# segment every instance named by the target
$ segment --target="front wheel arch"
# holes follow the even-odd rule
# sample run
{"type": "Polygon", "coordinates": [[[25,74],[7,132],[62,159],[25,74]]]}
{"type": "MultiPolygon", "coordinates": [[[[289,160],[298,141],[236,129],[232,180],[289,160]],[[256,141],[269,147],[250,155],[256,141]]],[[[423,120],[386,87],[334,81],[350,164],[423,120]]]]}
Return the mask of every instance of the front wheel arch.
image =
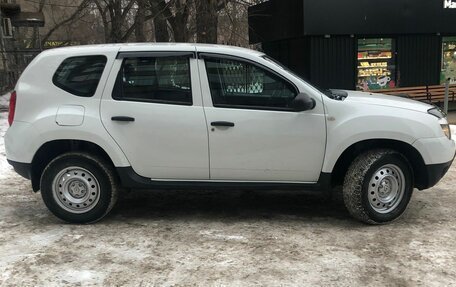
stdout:
{"type": "Polygon", "coordinates": [[[409,162],[404,156],[396,151],[388,149],[372,149],[358,156],[350,166],[345,178],[343,188],[343,196],[345,205],[350,214],[356,219],[365,223],[372,224],[384,224],[398,219],[405,211],[411,198],[413,191],[413,173],[409,162]]]}
{"type": "Polygon", "coordinates": [[[396,151],[403,155],[410,163],[414,176],[414,188],[423,189],[427,186],[429,181],[426,170],[426,166],[423,158],[416,148],[409,144],[401,141],[389,139],[370,139],[355,143],[348,147],[339,157],[334,166],[332,173],[331,186],[333,187],[342,185],[347,171],[352,162],[361,154],[370,150],[377,149],[388,149],[396,151]]]}

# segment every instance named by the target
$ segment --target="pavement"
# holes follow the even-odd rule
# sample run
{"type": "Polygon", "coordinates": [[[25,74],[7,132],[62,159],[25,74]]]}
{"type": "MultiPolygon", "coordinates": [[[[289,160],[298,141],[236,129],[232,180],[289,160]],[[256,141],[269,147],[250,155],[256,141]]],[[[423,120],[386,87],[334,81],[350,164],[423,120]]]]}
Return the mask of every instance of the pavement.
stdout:
{"type": "Polygon", "coordinates": [[[448,122],[452,125],[456,125],[456,111],[449,111],[447,116],[448,122]]]}
{"type": "MultiPolygon", "coordinates": [[[[300,192],[268,191],[165,191],[135,191],[125,195],[111,215],[95,225],[72,225],[63,223],[49,213],[43,203],[39,193],[32,193],[30,183],[16,174],[6,162],[3,139],[0,139],[0,286],[285,286],[456,286],[456,165],[452,166],[445,178],[435,187],[425,191],[415,191],[408,210],[397,222],[382,226],[368,226],[352,220],[344,207],[339,193],[331,200],[300,192]]],[[[0,113],[0,137],[4,136],[7,126],[5,113],[0,113]]]]}

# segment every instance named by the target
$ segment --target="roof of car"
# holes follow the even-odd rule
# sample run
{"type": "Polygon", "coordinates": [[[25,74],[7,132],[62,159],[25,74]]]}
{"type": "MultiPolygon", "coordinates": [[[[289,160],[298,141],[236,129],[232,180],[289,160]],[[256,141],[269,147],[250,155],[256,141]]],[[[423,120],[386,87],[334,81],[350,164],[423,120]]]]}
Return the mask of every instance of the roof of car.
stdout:
{"type": "Polygon", "coordinates": [[[49,52],[59,53],[72,52],[76,53],[85,52],[91,52],[103,50],[116,50],[120,52],[153,51],[193,51],[213,53],[232,54],[247,54],[259,56],[264,55],[261,52],[249,49],[234,46],[210,44],[190,43],[121,43],[117,44],[109,44],[87,45],[65,47],[47,50],[49,52]]]}

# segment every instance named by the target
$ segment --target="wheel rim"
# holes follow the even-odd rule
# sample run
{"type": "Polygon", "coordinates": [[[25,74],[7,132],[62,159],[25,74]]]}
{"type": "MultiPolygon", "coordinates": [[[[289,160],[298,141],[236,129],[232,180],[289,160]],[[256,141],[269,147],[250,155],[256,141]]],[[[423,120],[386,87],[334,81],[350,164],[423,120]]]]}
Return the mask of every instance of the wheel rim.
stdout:
{"type": "Polygon", "coordinates": [[[53,182],[53,195],[58,205],[67,211],[74,213],[84,213],[93,209],[99,201],[100,195],[100,186],[97,179],[92,173],[85,169],[80,167],[68,167],[58,173],[53,182]]]}
{"type": "Polygon", "coordinates": [[[368,196],[370,205],[377,213],[388,213],[395,209],[400,204],[405,192],[405,176],[401,169],[397,165],[389,164],[383,166],[376,171],[370,180],[369,185],[369,194],[368,196]]]}

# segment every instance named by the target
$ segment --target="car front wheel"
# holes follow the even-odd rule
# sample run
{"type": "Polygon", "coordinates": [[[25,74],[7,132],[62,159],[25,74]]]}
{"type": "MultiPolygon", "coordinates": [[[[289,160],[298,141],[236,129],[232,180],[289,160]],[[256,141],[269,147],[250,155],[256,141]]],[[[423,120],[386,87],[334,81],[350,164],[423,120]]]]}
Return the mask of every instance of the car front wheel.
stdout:
{"type": "Polygon", "coordinates": [[[106,215],[112,208],[116,202],[118,190],[116,178],[113,173],[111,166],[102,158],[86,153],[73,152],[64,154],[59,156],[50,162],[43,172],[41,179],[41,192],[44,203],[53,214],[64,221],[72,223],[90,223],[98,221],[106,215]]]}
{"type": "Polygon", "coordinates": [[[363,222],[371,224],[382,224],[390,222],[396,219],[402,215],[407,207],[413,192],[413,173],[408,162],[405,157],[396,151],[383,149],[369,151],[358,156],[353,162],[349,168],[345,177],[343,188],[343,195],[345,204],[348,210],[353,217],[363,222]]]}

